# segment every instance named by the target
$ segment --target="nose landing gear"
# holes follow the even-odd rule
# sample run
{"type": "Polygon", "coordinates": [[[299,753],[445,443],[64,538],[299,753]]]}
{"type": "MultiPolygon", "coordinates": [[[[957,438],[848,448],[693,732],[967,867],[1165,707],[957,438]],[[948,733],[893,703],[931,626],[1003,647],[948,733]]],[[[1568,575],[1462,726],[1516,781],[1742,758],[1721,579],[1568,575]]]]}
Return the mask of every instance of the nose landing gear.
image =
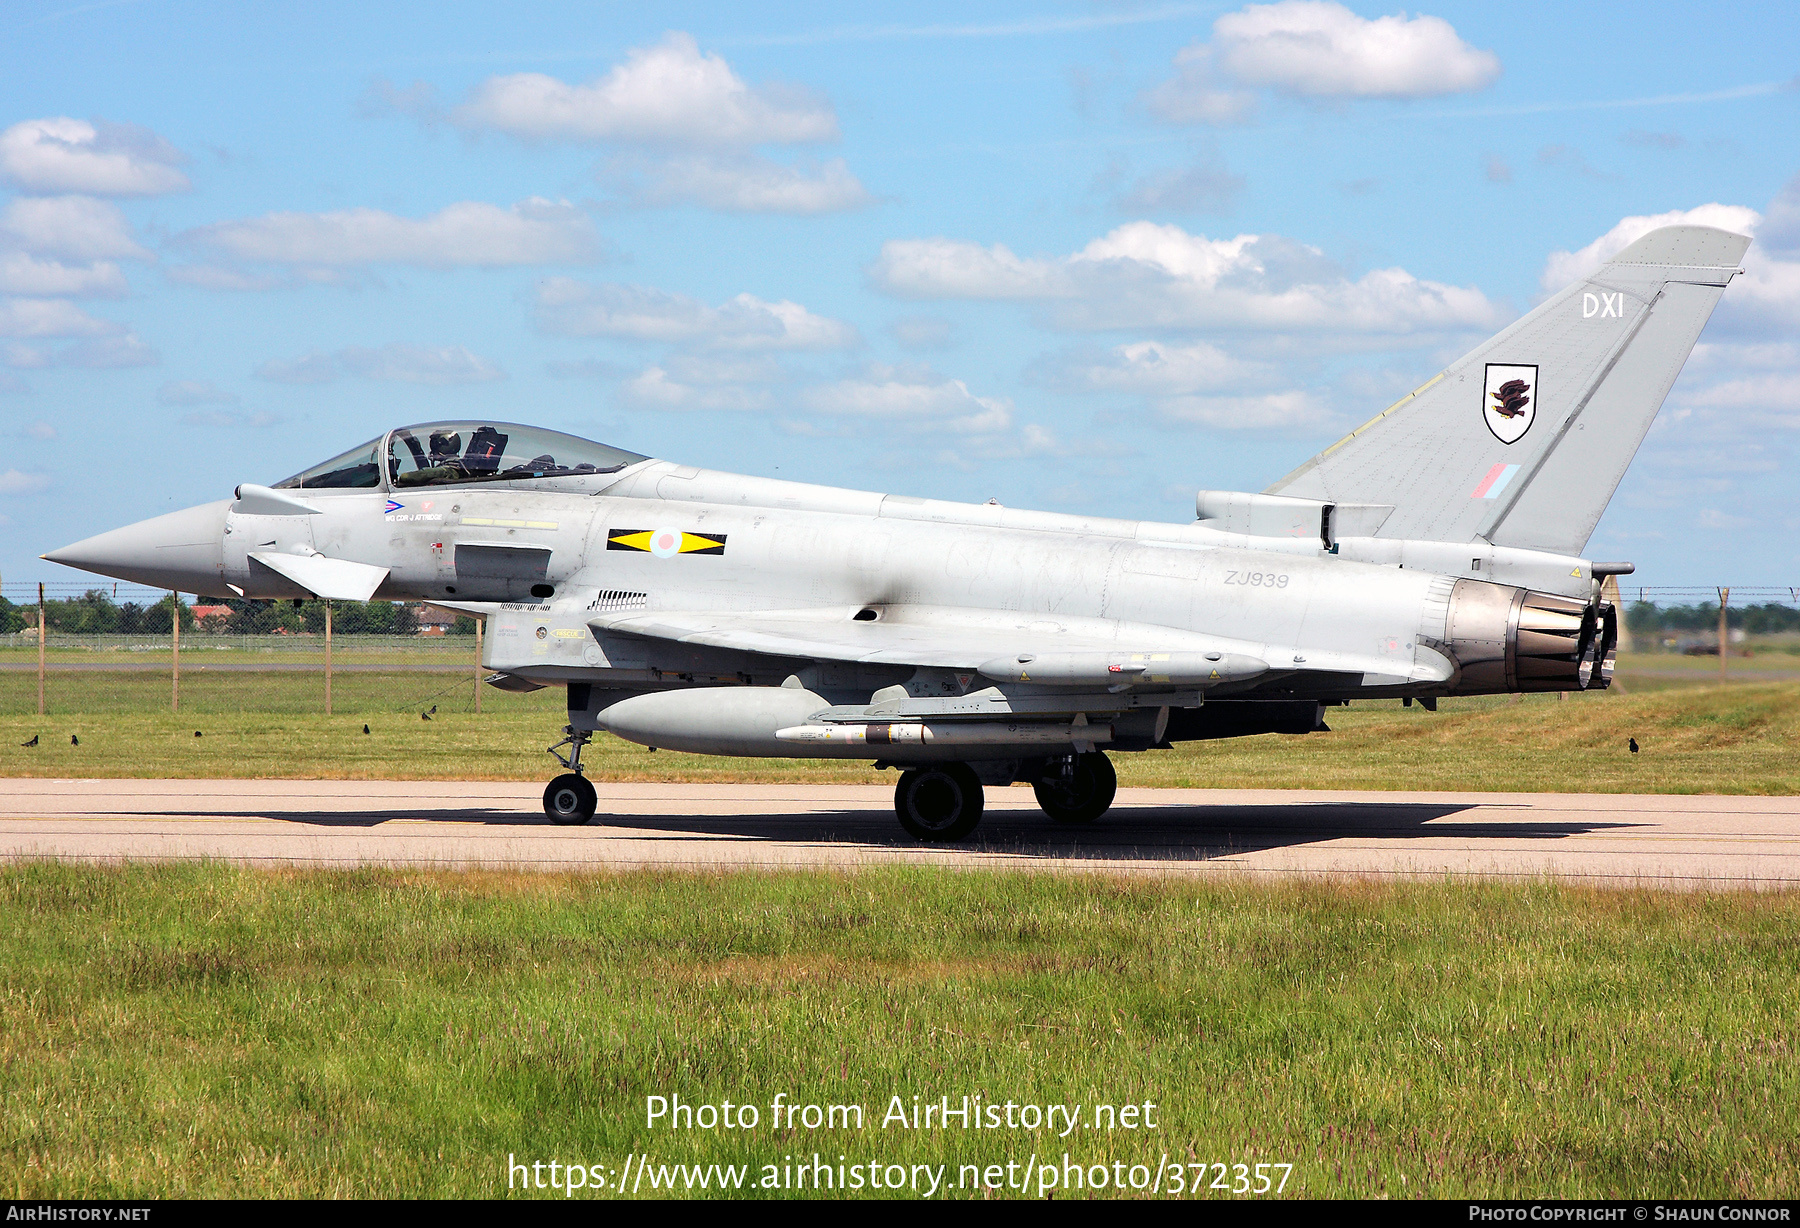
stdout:
{"type": "Polygon", "coordinates": [[[555,825],[582,825],[592,819],[597,807],[597,795],[593,785],[582,775],[581,758],[583,750],[592,739],[592,732],[565,727],[566,738],[546,750],[553,755],[570,771],[555,778],[547,786],[543,796],[544,812],[555,825]],[[570,753],[565,758],[560,748],[570,746],[570,753]]]}

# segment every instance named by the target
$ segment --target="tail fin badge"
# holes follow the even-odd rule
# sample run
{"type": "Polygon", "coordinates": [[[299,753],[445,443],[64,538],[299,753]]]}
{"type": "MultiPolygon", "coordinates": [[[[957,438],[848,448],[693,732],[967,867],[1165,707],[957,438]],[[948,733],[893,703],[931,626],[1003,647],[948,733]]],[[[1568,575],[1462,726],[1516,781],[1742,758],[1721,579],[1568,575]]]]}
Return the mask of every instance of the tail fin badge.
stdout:
{"type": "Polygon", "coordinates": [[[1491,433],[1504,444],[1513,444],[1527,433],[1535,417],[1536,403],[1541,399],[1537,390],[1539,368],[1535,365],[1487,364],[1483,403],[1483,416],[1491,433]]]}

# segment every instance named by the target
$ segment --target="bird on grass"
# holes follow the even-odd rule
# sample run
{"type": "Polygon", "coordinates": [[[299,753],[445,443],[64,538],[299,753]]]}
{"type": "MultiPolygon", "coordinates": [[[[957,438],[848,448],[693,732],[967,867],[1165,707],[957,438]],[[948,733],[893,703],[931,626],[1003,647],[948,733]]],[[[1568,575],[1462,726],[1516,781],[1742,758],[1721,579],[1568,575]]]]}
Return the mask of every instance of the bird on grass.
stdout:
{"type": "Polygon", "coordinates": [[[429,721],[433,718],[429,712],[422,711],[420,715],[422,721],[429,721]]]}
{"type": "Polygon", "coordinates": [[[194,733],[194,738],[200,738],[203,736],[201,731],[196,730],[194,733]]]}
{"type": "Polygon", "coordinates": [[[371,731],[369,725],[365,723],[362,729],[363,734],[368,735],[371,731]]]}
{"type": "Polygon", "coordinates": [[[80,746],[78,735],[71,735],[70,742],[72,746],[80,746]]]}
{"type": "Polygon", "coordinates": [[[1629,737],[1628,744],[1630,753],[1635,754],[1639,753],[1640,748],[1634,737],[1629,737]]]}
{"type": "Polygon", "coordinates": [[[39,745],[39,736],[35,734],[30,740],[21,744],[22,747],[29,748],[35,747],[39,745]]]}
{"type": "Polygon", "coordinates": [[[437,714],[438,709],[438,705],[434,704],[428,711],[433,715],[437,714]]]}

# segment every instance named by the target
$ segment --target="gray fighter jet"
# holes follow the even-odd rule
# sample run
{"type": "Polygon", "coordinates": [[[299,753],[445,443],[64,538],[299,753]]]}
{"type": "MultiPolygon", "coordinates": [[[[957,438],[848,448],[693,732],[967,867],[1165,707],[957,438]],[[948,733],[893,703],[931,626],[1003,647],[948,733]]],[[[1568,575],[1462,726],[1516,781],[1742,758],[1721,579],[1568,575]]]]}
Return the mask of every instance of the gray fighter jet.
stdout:
{"type": "Polygon", "coordinates": [[[649,746],[721,755],[870,759],[900,770],[895,803],[901,825],[920,840],[961,840],[978,824],[985,786],[1028,781],[1053,820],[1089,823],[1110,807],[1116,778],[1106,752],[1146,752],[1187,740],[1323,731],[1327,706],[1390,697],[1434,708],[1439,697],[1605,688],[1619,627],[1601,580],[1633,565],[1582,558],[1588,538],[1748,245],[1745,236],[1685,225],[1654,231],[1260,494],[1201,490],[1193,524],[1134,522],[860,492],[696,469],[542,429],[483,420],[400,427],[272,486],[239,485],[234,497],[145,521],[56,550],[43,557],[111,577],[217,597],[425,600],[486,619],[485,666],[500,689],[567,688],[567,736],[550,750],[569,769],[546,787],[544,809],[556,823],[586,823],[597,806],[580,757],[597,729],[649,746]]]}

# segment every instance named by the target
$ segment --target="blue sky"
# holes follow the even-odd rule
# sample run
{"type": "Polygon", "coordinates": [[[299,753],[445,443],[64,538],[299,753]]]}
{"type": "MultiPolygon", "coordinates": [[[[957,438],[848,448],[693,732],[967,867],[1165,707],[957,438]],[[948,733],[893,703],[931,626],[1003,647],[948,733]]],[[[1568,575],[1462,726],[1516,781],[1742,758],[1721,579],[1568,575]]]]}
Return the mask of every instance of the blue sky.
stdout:
{"type": "Polygon", "coordinates": [[[405,421],[480,415],[537,423],[688,463],[848,486],[1111,515],[1190,520],[1195,488],[1260,489],[1666,214],[1753,230],[1758,241],[1588,549],[1593,557],[1636,559],[1645,584],[1800,584],[1800,505],[1792,496],[1800,385],[1800,17],[1789,5],[1431,5],[1419,12],[1366,4],[704,5],[228,5],[128,2],[0,6],[0,574],[8,581],[76,578],[35,554],[118,524],[279,478],[405,421]]]}

